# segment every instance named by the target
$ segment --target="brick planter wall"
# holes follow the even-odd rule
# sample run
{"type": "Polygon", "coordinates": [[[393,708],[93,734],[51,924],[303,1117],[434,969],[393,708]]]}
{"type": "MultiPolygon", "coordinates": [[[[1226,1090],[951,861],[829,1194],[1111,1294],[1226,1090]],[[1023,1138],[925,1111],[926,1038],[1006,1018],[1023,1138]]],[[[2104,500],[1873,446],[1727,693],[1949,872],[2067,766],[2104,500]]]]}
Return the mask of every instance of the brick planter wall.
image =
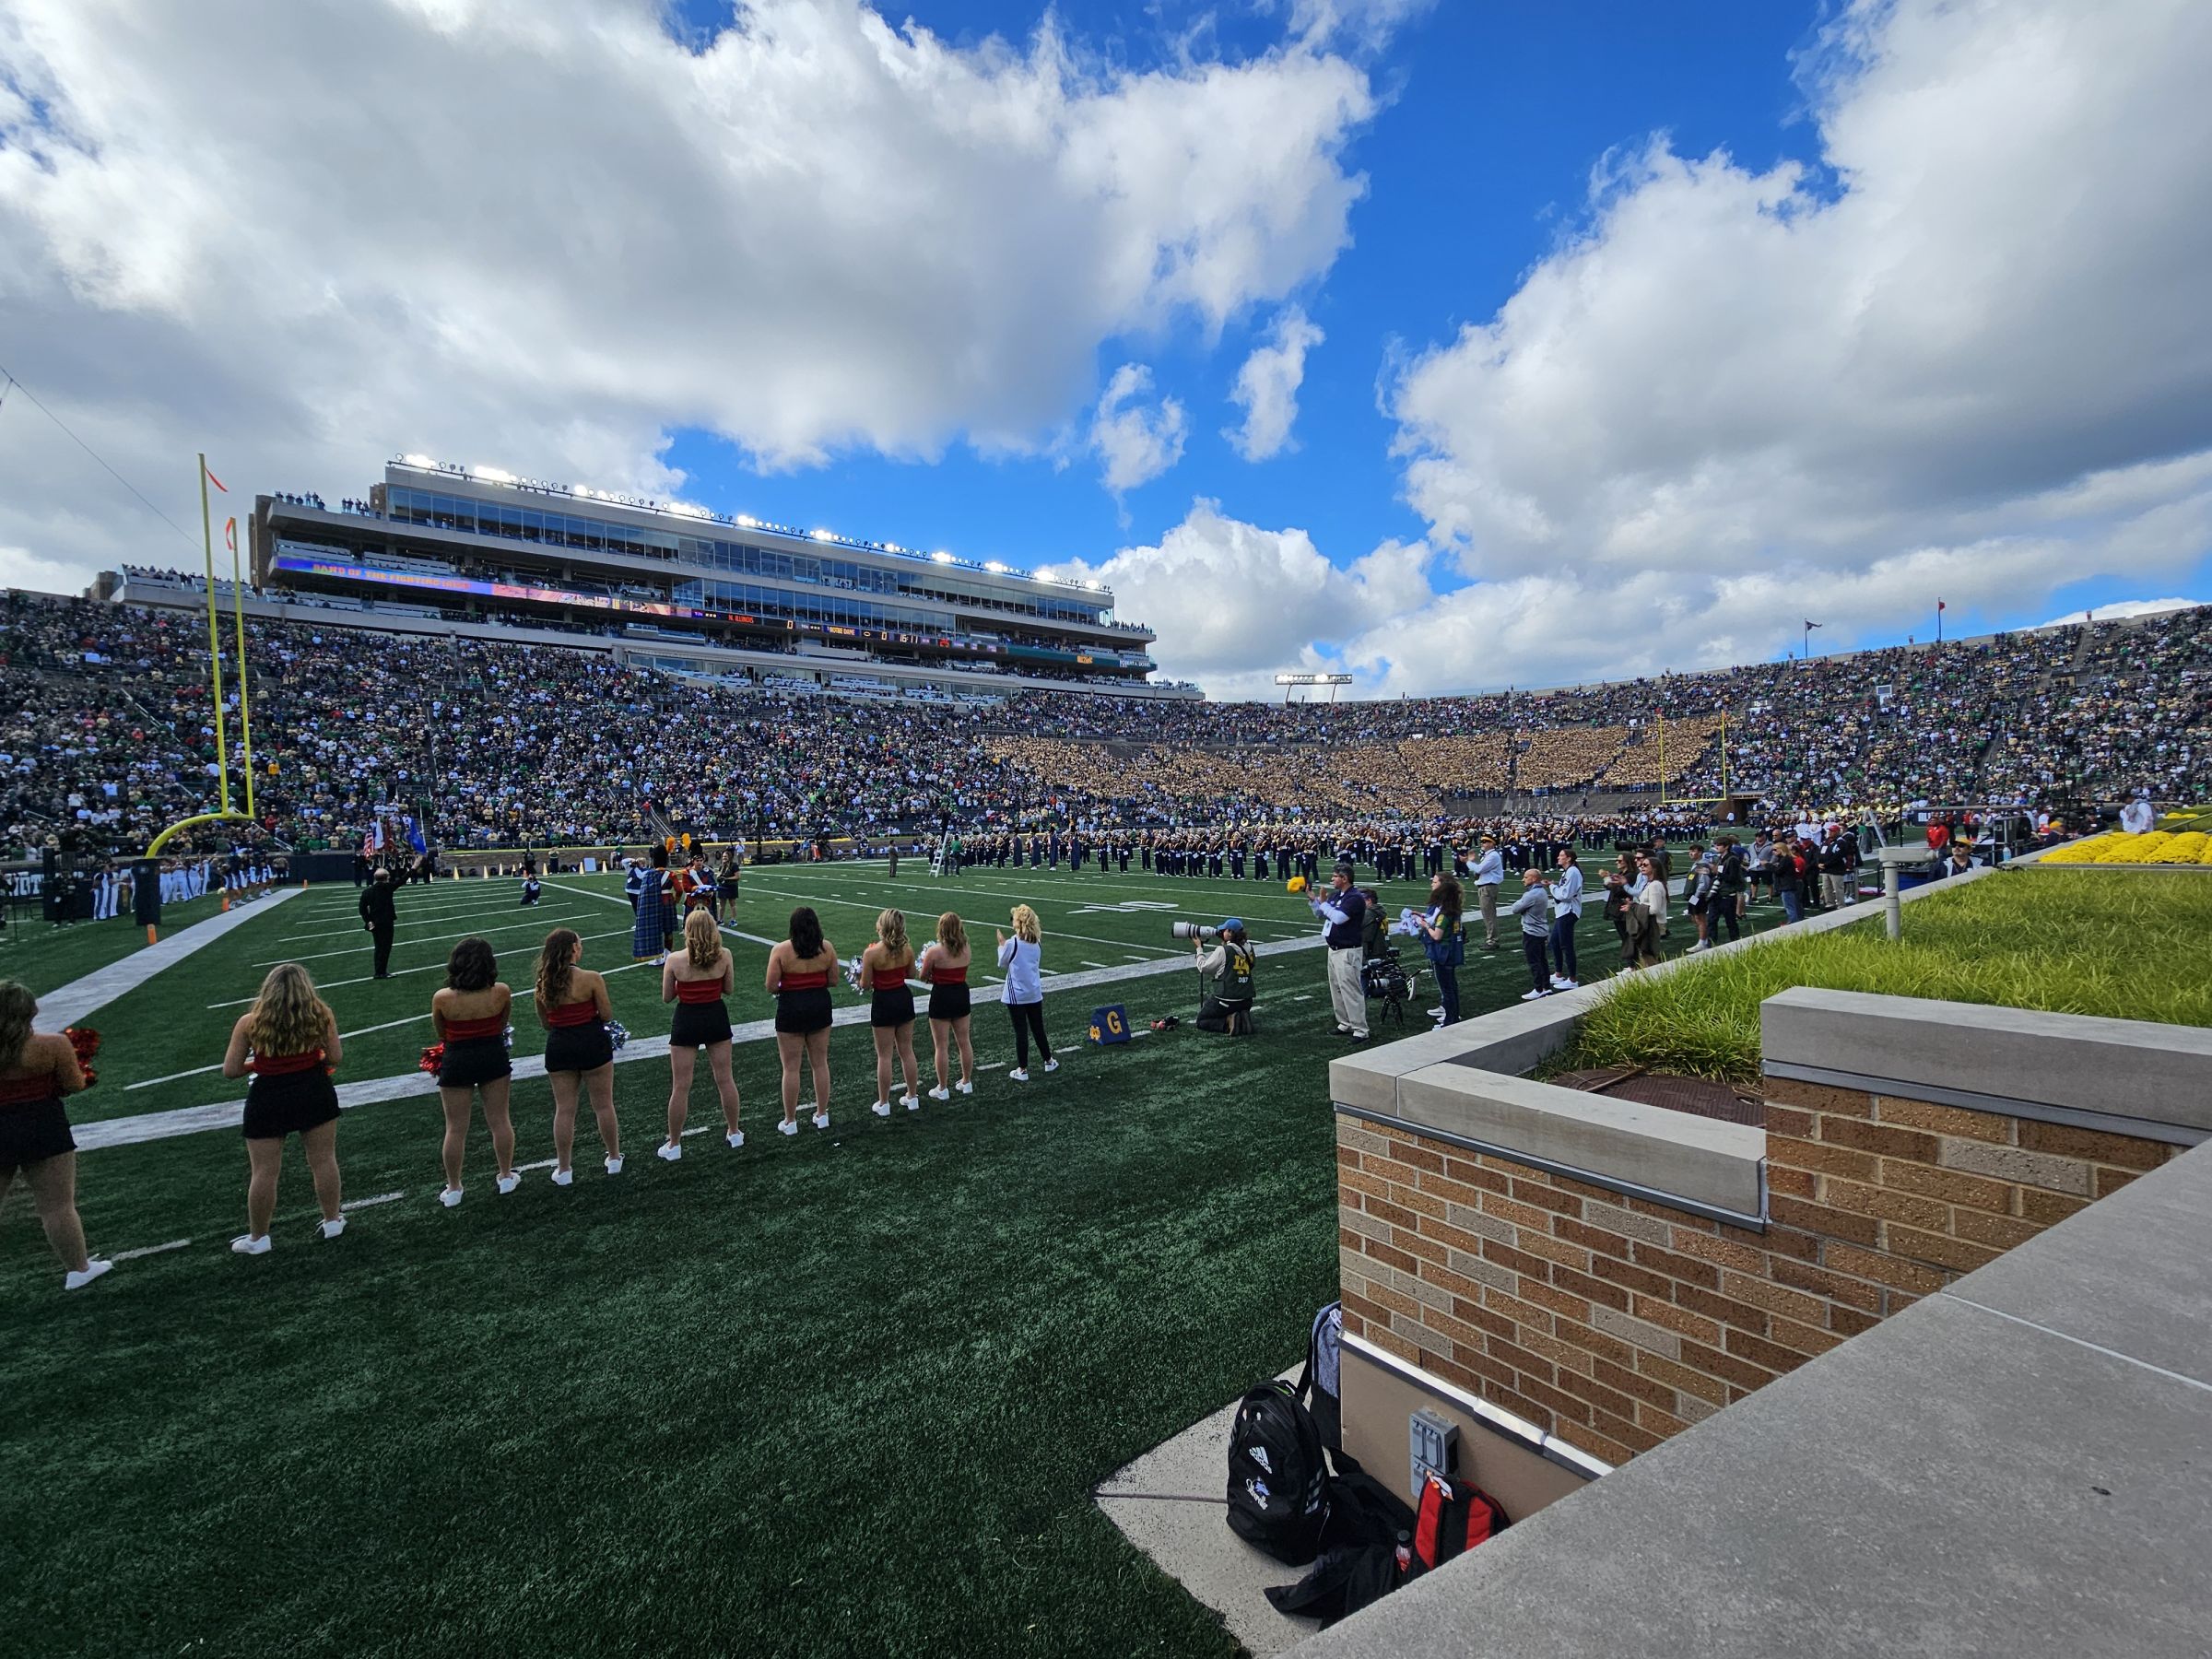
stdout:
{"type": "Polygon", "coordinates": [[[1882,1094],[1770,1077],[1766,1148],[1771,1225],[1763,1231],[1723,1223],[1400,1127],[1338,1115],[1340,1257],[1346,1330],[1612,1463],[1649,1448],[2176,1156],[2182,1149],[2164,1142],[1882,1094]]]}

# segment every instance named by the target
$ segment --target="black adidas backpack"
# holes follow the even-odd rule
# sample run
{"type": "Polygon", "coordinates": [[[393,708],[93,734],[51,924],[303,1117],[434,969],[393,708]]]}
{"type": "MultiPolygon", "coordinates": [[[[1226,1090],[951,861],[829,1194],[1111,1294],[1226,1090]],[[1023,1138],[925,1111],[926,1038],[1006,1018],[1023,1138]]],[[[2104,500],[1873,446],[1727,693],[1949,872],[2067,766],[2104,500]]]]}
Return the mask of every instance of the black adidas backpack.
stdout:
{"type": "Polygon", "coordinates": [[[1249,1390],[1239,1404],[1230,1437],[1227,1494],[1229,1525],[1240,1536],[1285,1564],[1301,1567],[1314,1559],[1329,1509],[1326,1494],[1327,1474],[1321,1438],[1312,1417],[1289,1385],[1273,1380],[1249,1390]]]}

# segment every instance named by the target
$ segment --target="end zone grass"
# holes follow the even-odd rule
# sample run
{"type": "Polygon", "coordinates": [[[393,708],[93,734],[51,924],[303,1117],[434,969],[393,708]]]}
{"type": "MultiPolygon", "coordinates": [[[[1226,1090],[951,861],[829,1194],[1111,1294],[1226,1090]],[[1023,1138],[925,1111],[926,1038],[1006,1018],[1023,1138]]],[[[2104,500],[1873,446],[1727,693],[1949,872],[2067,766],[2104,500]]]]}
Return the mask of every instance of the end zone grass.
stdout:
{"type": "MultiPolygon", "coordinates": [[[[1000,1011],[978,1000],[978,1094],[877,1122],[865,1028],[834,1033],[833,1129],[777,1136],[773,1048],[737,1049],[748,1145],[729,1152],[702,1076],[683,1161],[656,1160],[668,1073],[658,1060],[616,1067],[629,1167],[608,1179],[586,1113],[571,1190],[538,1171],[500,1200],[478,1128],[461,1208],[439,1207],[434,1097],[350,1110],[338,1136],[350,1200],[369,1200],[340,1241],[320,1242],[296,1148],[268,1257],[228,1253],[242,1216],[244,1156],[233,1131],[84,1153],[81,1207],[98,1249],[192,1243],[127,1262],[89,1291],[65,1297],[20,1194],[0,1212],[0,1382],[12,1409],[0,1503],[0,1618],[21,1653],[1231,1653],[1218,1623],[1128,1546],[1088,1500],[1095,1481],[1296,1358],[1312,1309],[1335,1294],[1334,1160],[1325,1069],[1335,1038],[1318,952],[1262,961],[1263,1038],[1243,1043],[1182,1030],[1102,1051],[1077,1041],[1093,1003],[1124,1001],[1136,1020],[1193,1010],[1185,972],[1047,999],[1063,1069],[1017,1086],[1000,1011]]],[[[1308,932],[1307,912],[1277,885],[981,870],[956,884],[833,865],[757,869],[731,924],[769,938],[797,899],[814,900],[848,951],[891,897],[918,915],[953,904],[988,930],[1018,897],[1043,912],[1048,972],[1146,956],[1181,959],[1166,923],[1236,912],[1276,937],[1308,932]]],[[[93,1018],[113,1045],[78,1120],[239,1097],[204,1075],[127,1093],[123,1085],[212,1061],[262,962],[338,928],[327,984],[367,971],[349,889],[290,900],[93,1018]]],[[[350,1041],[343,1079],[408,1068],[428,1034],[429,974],[332,988],[342,1029],[410,1021],[350,1041]]],[[[511,914],[512,885],[488,884],[483,916],[430,917],[454,884],[405,895],[398,969],[440,960],[456,927],[505,924],[510,982],[553,912],[511,914]]],[[[1470,1012],[1502,1005],[1524,986],[1517,958],[1501,951],[1462,974],[1470,1012]]],[[[618,1014],[641,1037],[666,1030],[652,970],[615,976],[618,1014]]],[[[514,1088],[522,1163],[549,1156],[549,1096],[542,1078],[514,1088]]],[[[739,939],[739,1018],[760,1015],[763,947],[739,939]]],[[[626,932],[628,906],[563,879],[571,903],[626,932]]],[[[627,959],[627,936],[595,946],[600,967],[627,959]]],[[[1610,954],[1594,918],[1581,930],[1591,959],[1610,954]]],[[[525,1016],[516,1053],[540,1046],[525,1016]]]]}

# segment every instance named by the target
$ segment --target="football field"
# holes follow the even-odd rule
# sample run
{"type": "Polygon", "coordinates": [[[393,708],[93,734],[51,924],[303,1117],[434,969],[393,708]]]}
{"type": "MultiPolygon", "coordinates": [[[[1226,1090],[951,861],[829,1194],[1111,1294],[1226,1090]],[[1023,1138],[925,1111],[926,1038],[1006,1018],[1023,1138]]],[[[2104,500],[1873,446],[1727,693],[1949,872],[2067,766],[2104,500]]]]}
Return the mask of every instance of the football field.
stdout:
{"type": "MultiPolygon", "coordinates": [[[[118,1270],[67,1297],[19,1189],[0,1208],[0,1384],[12,1406],[0,1506],[0,1618],[20,1653],[629,1652],[1188,1653],[1234,1651],[1212,1618],[1124,1543],[1088,1500],[1096,1481],[1299,1355],[1312,1309],[1335,1294],[1335,1177],[1325,1062],[1339,1052],[1308,910],[1277,883],[1005,869],[934,881],[923,864],[753,867],[724,924],[737,962],[735,1066],[747,1144],[728,1150],[702,1065],[682,1161],[656,1159],[669,1086],[657,969],[630,965],[630,912],[617,877],[553,877],[532,912],[512,881],[450,881],[403,889],[392,979],[373,982],[351,888],[295,891],[86,1018],[104,1034],[98,1086],[72,1100],[87,1234],[118,1270]],[[902,907],[918,939],[941,908],[960,910],[975,942],[977,1093],[878,1121],[865,1024],[835,1030],[830,1130],[777,1135],[777,1065],[760,976],[798,902],[814,903],[842,955],[857,955],[885,904],[902,907]],[[347,1037],[338,1144],[351,1219],[342,1239],[320,1241],[303,1162],[291,1149],[270,1255],[238,1257],[246,1165],[219,1061],[229,1028],[272,962],[313,969],[347,1037]],[[490,939],[518,995],[513,1098],[522,1188],[496,1196],[488,1136],[473,1132],[463,1206],[438,1205],[440,1107],[416,1065],[450,945],[472,931],[490,939]],[[541,1033],[524,999],[536,942],[553,925],[575,926],[631,1035],[615,1073],[627,1168],[606,1177],[589,1112],[580,1114],[573,1187],[554,1187],[541,1033]],[[1197,987],[1169,924],[1236,914],[1261,942],[1259,1039],[1236,1041],[1192,1030],[1197,987]],[[1018,901],[1040,911],[1056,1074],[1011,1082],[1011,1035],[985,979],[992,932],[1018,901]],[[1082,1041],[1093,1007],[1187,1022],[1113,1049],[1082,1041]]],[[[1513,939],[1461,971],[1468,1013],[1516,997],[1526,982],[1513,939]]],[[[1587,962],[1611,964],[1612,931],[1593,913],[1580,929],[1587,962]]],[[[1385,887],[1392,913],[1424,887],[1385,887]]],[[[1427,1029],[1423,982],[1406,1029],[1427,1029]]]]}

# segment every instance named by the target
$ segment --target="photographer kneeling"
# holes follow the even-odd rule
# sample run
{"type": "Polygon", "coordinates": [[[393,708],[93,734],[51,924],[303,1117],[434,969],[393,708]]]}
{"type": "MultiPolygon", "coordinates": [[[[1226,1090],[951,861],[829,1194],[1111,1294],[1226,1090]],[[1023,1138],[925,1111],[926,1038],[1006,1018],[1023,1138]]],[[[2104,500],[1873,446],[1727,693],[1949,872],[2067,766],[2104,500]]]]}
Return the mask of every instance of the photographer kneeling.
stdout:
{"type": "Polygon", "coordinates": [[[1213,948],[1208,952],[1204,937],[1194,941],[1196,970],[1208,986],[1195,1022],[1197,1030],[1236,1035],[1254,1034],[1251,1010],[1254,993],[1254,954],[1241,919],[1226,919],[1217,933],[1213,948]]]}

